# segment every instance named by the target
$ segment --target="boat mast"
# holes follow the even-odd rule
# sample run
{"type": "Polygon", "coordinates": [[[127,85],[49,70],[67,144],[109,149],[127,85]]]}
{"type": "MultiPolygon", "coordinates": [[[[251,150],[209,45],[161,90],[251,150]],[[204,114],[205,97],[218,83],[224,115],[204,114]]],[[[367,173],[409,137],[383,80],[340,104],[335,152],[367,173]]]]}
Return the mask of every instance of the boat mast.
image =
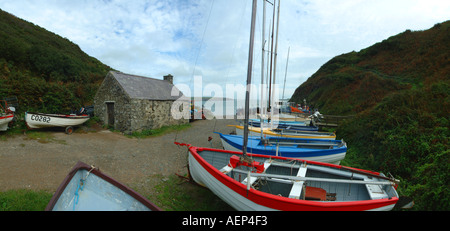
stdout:
{"type": "Polygon", "coordinates": [[[282,99],[284,100],[285,87],[287,74],[288,65],[289,59],[290,48],[289,46],[288,51],[286,65],[285,76],[283,90],[282,99]]]}
{"type": "Polygon", "coordinates": [[[260,107],[260,120],[261,136],[261,140],[263,140],[263,126],[264,120],[263,115],[265,114],[265,110],[264,103],[265,105],[264,90],[264,65],[265,59],[264,61],[265,54],[264,56],[265,48],[265,35],[266,7],[266,0],[263,0],[263,14],[262,33],[262,55],[261,72],[261,88],[260,107]]]}
{"type": "Polygon", "coordinates": [[[252,14],[251,25],[249,53],[248,63],[247,76],[247,87],[246,89],[245,108],[244,133],[243,148],[243,155],[246,156],[247,152],[248,135],[249,113],[249,102],[251,86],[252,69],[253,63],[253,47],[254,43],[255,27],[256,16],[257,6],[257,0],[253,0],[252,14]]]}
{"type": "MultiPolygon", "coordinates": [[[[277,14],[277,21],[276,30],[275,47],[274,56],[273,75],[273,85],[275,85],[276,81],[276,70],[277,58],[278,40],[279,25],[280,13],[280,0],[278,0],[278,4],[277,9],[278,7],[277,14]]],[[[270,109],[271,116],[270,116],[272,124],[273,124],[272,120],[274,111],[273,113],[274,108],[272,105],[275,105],[273,101],[274,101],[273,98],[274,97],[275,89],[273,89],[274,92],[271,93],[272,100],[272,104],[271,106],[270,104],[271,111],[270,109]]],[[[275,5],[275,0],[274,3],[275,5]]]]}
{"type": "MultiPolygon", "coordinates": [[[[266,84],[265,88],[266,102],[264,102],[266,106],[265,110],[266,110],[265,112],[268,116],[269,105],[267,101],[269,98],[270,100],[270,94],[269,90],[270,82],[269,78],[270,74],[270,61],[271,51],[270,47],[271,37],[270,31],[268,34],[267,32],[267,39],[268,43],[267,54],[266,73],[267,73],[265,79],[266,84]]],[[[269,28],[272,28],[272,23],[274,22],[270,21],[269,28]]],[[[271,4],[273,3],[267,2],[271,4]]],[[[269,119],[268,117],[267,119],[269,119]]]]}
{"type": "Polygon", "coordinates": [[[270,112],[272,110],[271,105],[271,87],[273,68],[273,53],[274,37],[275,19],[275,8],[276,10],[275,3],[276,3],[275,0],[274,0],[273,5],[273,17],[271,38],[270,61],[270,67],[269,80],[268,85],[269,83],[269,92],[268,99],[269,101],[268,106],[270,112]]]}

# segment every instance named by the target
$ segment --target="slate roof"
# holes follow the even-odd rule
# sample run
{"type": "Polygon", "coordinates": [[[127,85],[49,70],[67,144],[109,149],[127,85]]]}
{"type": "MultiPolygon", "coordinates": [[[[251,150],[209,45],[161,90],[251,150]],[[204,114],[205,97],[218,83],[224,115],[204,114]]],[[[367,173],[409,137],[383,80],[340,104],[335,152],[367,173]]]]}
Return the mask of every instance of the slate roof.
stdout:
{"type": "Polygon", "coordinates": [[[165,80],[161,80],[147,77],[132,75],[119,72],[115,71],[110,71],[110,73],[118,82],[129,96],[134,99],[164,100],[170,100],[174,101],[181,97],[182,93],[178,96],[171,96],[172,88],[175,87],[173,84],[165,80]]]}

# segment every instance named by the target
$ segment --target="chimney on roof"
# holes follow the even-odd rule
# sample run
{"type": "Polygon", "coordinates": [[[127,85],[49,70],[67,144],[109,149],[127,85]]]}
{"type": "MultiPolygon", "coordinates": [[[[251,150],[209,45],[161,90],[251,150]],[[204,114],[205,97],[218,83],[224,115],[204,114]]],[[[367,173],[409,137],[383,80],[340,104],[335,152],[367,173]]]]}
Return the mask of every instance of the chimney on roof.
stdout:
{"type": "Polygon", "coordinates": [[[171,74],[167,74],[169,75],[164,76],[164,80],[170,82],[172,85],[173,83],[173,76],[171,74]]]}

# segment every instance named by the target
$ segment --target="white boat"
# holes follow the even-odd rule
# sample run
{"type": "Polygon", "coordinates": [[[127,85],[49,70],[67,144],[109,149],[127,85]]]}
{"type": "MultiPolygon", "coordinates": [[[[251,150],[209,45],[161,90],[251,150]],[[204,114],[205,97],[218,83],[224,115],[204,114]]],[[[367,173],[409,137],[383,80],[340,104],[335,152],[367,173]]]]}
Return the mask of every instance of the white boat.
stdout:
{"type": "MultiPolygon", "coordinates": [[[[249,136],[257,136],[261,137],[261,129],[264,137],[280,137],[293,138],[314,139],[335,140],[336,136],[334,133],[328,132],[311,131],[293,130],[278,129],[262,128],[258,127],[248,126],[248,131],[249,136]]],[[[230,127],[235,127],[236,134],[243,136],[244,134],[244,126],[236,125],[226,125],[230,127]]]]}
{"type": "Polygon", "coordinates": [[[3,102],[5,106],[4,108],[0,103],[0,131],[5,131],[8,129],[8,125],[14,118],[14,110],[16,110],[12,107],[8,107],[8,106],[6,101],[0,100],[0,102],[3,102]]]}
{"type": "Polygon", "coordinates": [[[146,198],[133,190],[101,172],[99,169],[88,165],[82,162],[78,162],[69,173],[58,188],[49,202],[45,210],[48,211],[160,211],[161,209],[155,205],[146,198]]]}
{"type": "Polygon", "coordinates": [[[176,144],[188,146],[189,152],[189,173],[195,182],[207,188],[235,209],[241,211],[269,211],[273,210],[290,211],[385,211],[392,210],[400,198],[396,191],[398,181],[379,173],[331,164],[296,159],[255,154],[247,154],[248,161],[242,152],[236,152],[216,149],[196,147],[178,143],[176,144]]]}
{"type": "Polygon", "coordinates": [[[8,128],[8,124],[13,120],[14,116],[14,114],[8,113],[0,113],[0,131],[6,131],[8,128]]]}
{"type": "Polygon", "coordinates": [[[70,115],[62,114],[46,114],[42,113],[26,112],[25,115],[25,121],[28,128],[33,129],[52,127],[62,127],[66,128],[66,133],[71,134],[73,131],[73,126],[77,126],[82,124],[89,120],[90,116],[85,114],[81,115],[69,114],[70,115]]]}
{"type": "MultiPolygon", "coordinates": [[[[269,137],[262,140],[260,137],[248,136],[247,149],[250,153],[272,156],[277,156],[307,160],[317,161],[327,163],[338,164],[345,158],[347,150],[346,143],[342,140],[305,139],[277,137],[269,137]]],[[[242,151],[243,137],[238,135],[227,135],[216,132],[214,133],[219,134],[224,149],[232,151],[242,151]]]]}

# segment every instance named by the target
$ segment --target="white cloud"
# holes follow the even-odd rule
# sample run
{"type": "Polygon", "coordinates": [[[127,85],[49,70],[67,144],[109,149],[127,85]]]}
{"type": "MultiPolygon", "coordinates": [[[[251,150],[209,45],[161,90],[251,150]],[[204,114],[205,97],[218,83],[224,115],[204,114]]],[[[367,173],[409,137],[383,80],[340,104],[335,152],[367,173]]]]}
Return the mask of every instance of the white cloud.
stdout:
{"type": "MultiPolygon", "coordinates": [[[[37,0],[33,1],[17,0],[0,0],[0,8],[15,15],[67,38],[80,46],[83,51],[116,69],[124,72],[158,78],[168,73],[175,75],[175,83],[187,83],[192,81],[193,75],[202,75],[206,85],[210,83],[230,84],[245,83],[246,75],[251,7],[251,0],[135,0],[131,1],[119,0],[37,0]]],[[[362,49],[408,29],[415,30],[423,30],[431,27],[435,24],[449,19],[450,1],[430,0],[379,0],[375,1],[355,0],[282,0],[281,7],[277,73],[278,83],[284,83],[287,49],[291,47],[285,95],[292,95],[295,89],[329,59],[340,54],[362,49]]],[[[259,6],[254,59],[254,81],[260,81],[261,45],[261,0],[259,6]]],[[[272,8],[267,5],[267,27],[271,20],[272,8]]]]}

